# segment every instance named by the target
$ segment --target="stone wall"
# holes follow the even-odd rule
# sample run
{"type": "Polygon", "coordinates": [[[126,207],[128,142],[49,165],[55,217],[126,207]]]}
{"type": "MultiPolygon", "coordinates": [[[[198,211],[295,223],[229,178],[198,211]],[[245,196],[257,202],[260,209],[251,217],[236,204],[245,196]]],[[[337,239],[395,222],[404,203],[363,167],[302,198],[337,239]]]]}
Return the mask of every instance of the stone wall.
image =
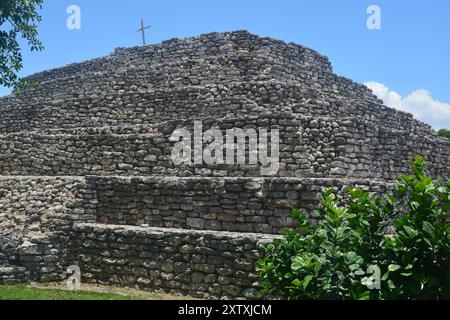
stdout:
{"type": "Polygon", "coordinates": [[[397,129],[393,129],[356,119],[343,119],[343,121],[337,121],[339,129],[334,138],[336,149],[336,162],[331,163],[331,173],[345,177],[359,177],[379,179],[389,181],[400,179],[402,175],[411,173],[410,162],[414,160],[416,156],[423,156],[428,162],[430,167],[427,173],[435,178],[440,177],[449,178],[448,170],[450,161],[450,141],[444,138],[424,134],[420,131],[397,129]]]}
{"type": "MultiPolygon", "coordinates": [[[[384,106],[375,97],[370,94],[363,98],[352,95],[342,95],[330,89],[305,88],[284,82],[271,81],[267,82],[236,82],[218,85],[187,86],[150,90],[139,90],[128,86],[121,89],[114,89],[108,96],[108,88],[103,88],[93,95],[91,87],[69,94],[53,95],[46,99],[41,96],[23,94],[16,96],[0,98],[0,132],[14,132],[28,130],[86,127],[95,127],[125,125],[135,125],[168,121],[175,118],[181,119],[204,118],[212,117],[219,118],[235,118],[244,115],[257,115],[263,112],[283,111],[306,116],[332,117],[336,118],[349,117],[356,117],[375,124],[397,129],[419,129],[431,135],[430,127],[416,120],[411,115],[384,106]]],[[[105,85],[111,85],[109,80],[105,85]]]]}
{"type": "Polygon", "coordinates": [[[310,212],[318,206],[320,194],[325,188],[334,188],[339,192],[350,186],[360,186],[374,192],[386,190],[386,184],[368,180],[320,179],[278,178],[185,178],[161,177],[111,178],[105,177],[89,177],[95,181],[97,193],[97,222],[102,224],[129,225],[207,230],[279,234],[287,228],[294,226],[291,216],[292,207],[310,212]]]}
{"type": "Polygon", "coordinates": [[[256,261],[262,256],[263,246],[279,238],[277,236],[209,231],[192,231],[175,229],[145,228],[125,226],[107,226],[87,224],[76,224],[71,239],[71,263],[79,265],[82,271],[82,281],[90,283],[124,286],[148,290],[193,296],[197,298],[213,299],[260,298],[261,281],[255,274],[256,261]]]}
{"type": "Polygon", "coordinates": [[[66,277],[65,270],[68,260],[68,247],[69,233],[74,221],[95,222],[95,194],[89,191],[84,178],[56,178],[46,177],[38,178],[16,177],[0,177],[0,283],[6,283],[21,282],[30,280],[43,282],[61,280],[66,277]]]}
{"type": "MultiPolygon", "coordinates": [[[[419,131],[412,135],[412,131],[390,129],[353,118],[303,117],[294,117],[288,113],[267,113],[254,117],[215,119],[202,119],[203,131],[213,128],[220,129],[225,137],[226,130],[235,128],[254,129],[256,133],[265,128],[269,133],[275,129],[280,131],[280,169],[274,176],[287,177],[330,177],[377,178],[389,181],[399,178],[401,174],[409,171],[408,162],[418,155],[424,156],[431,163],[431,175],[436,176],[447,176],[447,168],[450,157],[450,141],[423,134],[419,131]]],[[[246,146],[247,164],[185,165],[174,165],[171,159],[171,154],[175,143],[170,138],[176,128],[184,128],[193,134],[193,120],[175,120],[155,125],[149,125],[66,129],[0,134],[0,175],[47,175],[51,176],[72,175],[114,175],[131,176],[152,175],[175,176],[241,176],[254,177],[261,176],[261,165],[248,165],[248,145],[246,146]]]]}

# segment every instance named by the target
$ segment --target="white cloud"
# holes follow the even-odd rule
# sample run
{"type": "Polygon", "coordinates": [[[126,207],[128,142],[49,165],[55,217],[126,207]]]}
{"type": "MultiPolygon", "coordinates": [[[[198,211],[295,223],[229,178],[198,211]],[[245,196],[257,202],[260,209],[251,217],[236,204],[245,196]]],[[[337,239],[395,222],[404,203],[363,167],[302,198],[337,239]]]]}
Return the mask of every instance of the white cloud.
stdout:
{"type": "Polygon", "coordinates": [[[391,90],[381,83],[371,81],[364,84],[371,89],[377,97],[384,101],[385,104],[390,107],[413,114],[415,118],[431,125],[435,129],[450,128],[450,104],[444,103],[433,99],[430,92],[424,89],[417,90],[404,97],[403,97],[396,92],[391,90]]]}

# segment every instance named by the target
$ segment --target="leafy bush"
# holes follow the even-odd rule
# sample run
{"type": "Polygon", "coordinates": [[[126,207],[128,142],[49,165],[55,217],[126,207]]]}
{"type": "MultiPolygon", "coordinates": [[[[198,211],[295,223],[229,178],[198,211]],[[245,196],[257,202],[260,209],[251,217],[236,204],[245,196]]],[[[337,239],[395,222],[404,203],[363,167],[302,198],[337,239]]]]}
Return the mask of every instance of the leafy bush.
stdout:
{"type": "Polygon", "coordinates": [[[442,129],[438,131],[438,135],[442,137],[444,137],[450,140],[450,130],[444,129],[442,129]]]}
{"type": "Polygon", "coordinates": [[[298,222],[298,228],[287,232],[283,239],[266,247],[266,257],[260,261],[257,271],[264,279],[266,293],[280,295],[288,299],[450,299],[450,227],[448,222],[450,207],[450,181],[440,181],[424,176],[426,164],[419,156],[411,165],[414,174],[410,176],[405,175],[401,180],[395,183],[394,192],[381,196],[358,189],[350,189],[341,196],[337,196],[332,189],[325,191],[321,200],[321,209],[313,214],[319,222],[313,224],[305,214],[297,210],[293,210],[293,216],[298,222]]]}

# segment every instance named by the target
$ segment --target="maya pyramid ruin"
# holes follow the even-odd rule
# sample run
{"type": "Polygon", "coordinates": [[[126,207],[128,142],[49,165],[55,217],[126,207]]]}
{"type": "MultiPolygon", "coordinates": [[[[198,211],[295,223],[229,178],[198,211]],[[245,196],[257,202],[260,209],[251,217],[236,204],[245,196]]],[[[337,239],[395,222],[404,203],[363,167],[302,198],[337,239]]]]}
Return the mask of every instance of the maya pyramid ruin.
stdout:
{"type": "Polygon", "coordinates": [[[172,39],[157,45],[118,49],[108,56],[35,74],[29,78],[36,81],[36,86],[0,99],[0,284],[34,281],[41,282],[61,281],[67,278],[67,267],[79,265],[83,282],[140,288],[144,290],[183,294],[199,298],[254,298],[260,295],[261,281],[255,273],[256,262],[262,254],[262,246],[279,238],[285,228],[292,226],[291,209],[298,208],[309,212],[317,208],[319,194],[326,186],[341,190],[348,186],[360,186],[372,191],[383,190],[408,170],[408,161],[419,155],[428,158],[432,176],[448,176],[447,168],[450,161],[450,142],[437,136],[430,127],[407,114],[387,107],[365,86],[334,74],[329,60],[315,51],[299,45],[239,31],[226,33],[212,33],[186,39],[172,39]],[[260,164],[175,164],[170,160],[174,142],[170,135],[178,128],[192,129],[195,121],[202,121],[203,131],[213,128],[223,131],[233,128],[279,130],[279,169],[268,176],[261,176],[260,164]]]}

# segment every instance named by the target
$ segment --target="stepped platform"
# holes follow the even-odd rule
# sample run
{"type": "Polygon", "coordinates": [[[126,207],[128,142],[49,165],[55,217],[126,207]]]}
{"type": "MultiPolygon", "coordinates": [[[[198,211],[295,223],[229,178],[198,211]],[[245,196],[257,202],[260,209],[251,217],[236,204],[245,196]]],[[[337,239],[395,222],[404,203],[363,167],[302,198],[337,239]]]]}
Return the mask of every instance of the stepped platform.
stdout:
{"type": "MultiPolygon", "coordinates": [[[[421,154],[430,162],[429,173],[436,177],[448,177],[450,142],[437,136],[430,127],[407,114],[387,107],[364,86],[334,74],[329,59],[315,51],[299,45],[238,31],[207,34],[192,38],[169,40],[157,45],[118,49],[109,56],[30,75],[36,86],[0,99],[0,283],[7,284],[28,281],[48,282],[67,279],[67,266],[79,265],[85,282],[123,286],[214,299],[261,299],[261,280],[255,274],[256,261],[264,254],[263,246],[280,238],[286,228],[296,227],[290,216],[293,207],[311,213],[318,208],[320,193],[327,187],[339,193],[350,187],[361,187],[372,192],[383,192],[391,188],[393,181],[408,171],[408,161],[421,154]],[[200,121],[203,131],[214,129],[224,136],[230,130],[254,131],[279,132],[279,169],[263,177],[263,164],[175,164],[171,157],[176,140],[172,136],[177,128],[194,133],[194,124],[200,121]]],[[[245,140],[242,151],[247,160],[254,152],[245,140]]]]}
{"type": "MultiPolygon", "coordinates": [[[[126,88],[109,91],[105,88],[94,90],[81,90],[71,87],[72,93],[59,93],[51,90],[51,97],[35,96],[36,92],[31,89],[27,92],[1,98],[0,123],[0,132],[6,133],[31,130],[129,125],[156,124],[174,119],[173,114],[177,114],[177,119],[228,118],[235,118],[243,116],[257,116],[263,112],[287,112],[295,115],[342,118],[354,117],[376,125],[384,125],[392,129],[419,130],[432,134],[429,126],[416,120],[409,114],[386,107],[371,94],[363,98],[352,91],[340,93],[332,88],[305,87],[302,83],[291,83],[272,81],[225,82],[217,84],[178,86],[172,88],[144,89],[126,88]]],[[[111,85],[108,81],[105,85],[111,85]]]]}
{"type": "Polygon", "coordinates": [[[144,290],[187,295],[202,299],[254,299],[261,298],[262,282],[255,273],[257,262],[263,255],[263,247],[282,237],[266,234],[238,233],[218,231],[199,231],[170,228],[158,228],[89,224],[75,224],[70,244],[70,258],[73,263],[79,263],[81,269],[86,271],[88,281],[93,283],[132,287],[144,290]]]}
{"type": "MultiPolygon", "coordinates": [[[[251,116],[244,116],[237,118],[202,118],[201,123],[204,131],[211,129],[220,129],[224,138],[228,130],[236,127],[245,130],[253,129],[257,134],[260,129],[265,129],[269,133],[275,129],[279,131],[279,170],[273,175],[281,177],[330,177],[383,179],[387,181],[397,179],[409,169],[407,161],[418,155],[426,157],[431,164],[431,173],[436,176],[446,176],[447,164],[450,157],[450,142],[420,130],[392,129],[383,125],[377,125],[355,118],[314,117],[294,116],[288,112],[268,113],[251,116]]],[[[0,175],[111,175],[131,176],[136,175],[191,176],[237,176],[256,177],[261,175],[261,165],[257,164],[191,164],[175,165],[171,160],[174,143],[172,136],[176,129],[184,128],[193,133],[195,120],[174,120],[152,125],[146,125],[60,129],[45,129],[4,134],[0,134],[0,175]]],[[[223,138],[223,154],[226,155],[226,139],[223,138]]],[[[250,151],[247,144],[245,152],[248,161],[250,151]]]]}

